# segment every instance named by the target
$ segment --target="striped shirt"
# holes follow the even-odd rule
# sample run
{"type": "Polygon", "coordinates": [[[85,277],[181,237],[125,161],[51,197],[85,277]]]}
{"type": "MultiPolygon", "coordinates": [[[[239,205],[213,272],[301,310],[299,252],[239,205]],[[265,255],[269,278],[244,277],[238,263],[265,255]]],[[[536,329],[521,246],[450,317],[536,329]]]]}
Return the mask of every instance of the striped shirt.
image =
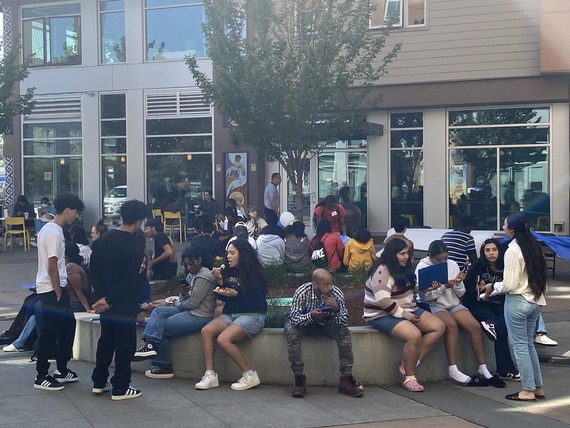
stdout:
{"type": "Polygon", "coordinates": [[[307,326],[313,324],[318,324],[323,325],[332,318],[336,324],[343,326],[348,326],[348,311],[345,304],[345,299],[341,290],[337,287],[333,285],[332,290],[332,294],[340,308],[338,313],[332,312],[331,316],[320,320],[313,320],[309,313],[314,309],[322,307],[323,303],[314,291],[312,282],[308,282],[300,286],[294,294],[290,312],[288,317],[293,325],[300,326],[307,326]]]}
{"type": "Polygon", "coordinates": [[[449,258],[457,263],[461,271],[465,271],[466,266],[467,264],[468,254],[476,251],[474,239],[470,234],[459,230],[453,230],[445,233],[441,238],[448,248],[448,252],[449,258]]]}
{"type": "Polygon", "coordinates": [[[365,286],[364,309],[364,313],[363,318],[368,321],[385,316],[390,315],[408,320],[412,318],[411,313],[418,309],[414,297],[414,288],[413,284],[408,284],[402,288],[397,287],[389,271],[385,265],[381,265],[372,276],[367,281],[365,286]]]}

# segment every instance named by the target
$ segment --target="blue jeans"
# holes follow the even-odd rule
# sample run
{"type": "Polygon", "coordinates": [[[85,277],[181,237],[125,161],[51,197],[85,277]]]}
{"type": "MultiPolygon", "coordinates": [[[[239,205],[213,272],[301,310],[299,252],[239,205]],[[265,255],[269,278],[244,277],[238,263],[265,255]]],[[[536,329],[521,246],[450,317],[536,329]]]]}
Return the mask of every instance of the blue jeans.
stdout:
{"type": "Polygon", "coordinates": [[[28,320],[17,339],[11,344],[19,350],[24,349],[25,343],[36,327],[36,316],[32,315],[28,320]]]}
{"type": "Polygon", "coordinates": [[[541,313],[537,321],[536,328],[536,332],[547,333],[547,329],[543,318],[542,313],[541,313]]]}
{"type": "Polygon", "coordinates": [[[168,368],[172,368],[172,357],[170,345],[170,339],[174,337],[187,335],[199,332],[213,317],[198,317],[191,314],[186,310],[181,310],[173,306],[162,306],[153,310],[149,318],[142,337],[147,340],[156,343],[157,356],[152,360],[152,365],[157,367],[168,368]]]}
{"type": "Polygon", "coordinates": [[[534,342],[534,338],[537,320],[541,313],[540,306],[534,303],[529,302],[521,295],[517,295],[507,294],[505,300],[505,318],[507,326],[509,339],[513,348],[515,358],[521,377],[522,388],[527,391],[533,391],[538,387],[542,387],[543,383],[539,361],[534,342]]]}

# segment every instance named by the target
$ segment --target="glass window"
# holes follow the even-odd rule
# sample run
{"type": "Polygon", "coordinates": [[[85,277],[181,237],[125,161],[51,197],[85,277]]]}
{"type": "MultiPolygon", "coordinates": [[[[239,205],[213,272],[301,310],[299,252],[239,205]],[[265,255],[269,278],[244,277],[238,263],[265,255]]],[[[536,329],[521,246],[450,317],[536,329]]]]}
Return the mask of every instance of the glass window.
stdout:
{"type": "Polygon", "coordinates": [[[172,60],[178,60],[190,55],[201,57],[206,57],[205,43],[201,26],[204,20],[204,9],[202,4],[196,1],[168,0],[146,0],[146,41],[147,61],[172,60]]]}
{"type": "Polygon", "coordinates": [[[211,136],[179,136],[174,137],[147,137],[147,153],[168,153],[194,151],[212,151],[212,140],[211,136]]]}
{"type": "Polygon", "coordinates": [[[423,213],[424,195],[423,197],[424,183],[423,138],[423,113],[419,112],[390,113],[390,145],[391,149],[390,168],[391,217],[399,215],[407,218],[409,226],[424,226],[423,213]]]}
{"type": "Polygon", "coordinates": [[[32,56],[31,66],[64,65],[76,65],[81,64],[81,39],[80,4],[70,4],[68,5],[23,8],[22,13],[23,47],[24,57],[32,56]]]}
{"type": "Polygon", "coordinates": [[[125,21],[124,1],[110,0],[100,2],[100,29],[101,61],[102,64],[111,63],[126,62],[126,44],[125,21]]]}
{"type": "Polygon", "coordinates": [[[525,211],[532,226],[537,230],[550,230],[551,217],[550,210],[549,157],[550,112],[549,108],[506,108],[499,109],[462,110],[449,112],[449,174],[450,216],[467,214],[473,217],[476,229],[500,230],[505,217],[516,212],[525,211]]]}
{"type": "Polygon", "coordinates": [[[74,157],[65,155],[54,157],[24,157],[23,162],[23,170],[24,193],[32,203],[39,203],[42,197],[47,196],[51,201],[58,194],[64,192],[70,192],[82,197],[82,161],[81,157],[74,157]]]}
{"type": "Polygon", "coordinates": [[[127,198],[127,190],[126,121],[126,94],[105,94],[100,96],[100,118],[101,152],[102,156],[101,163],[102,172],[103,206],[102,214],[106,223],[112,225],[120,224],[120,207],[127,198]]]}
{"type": "Polygon", "coordinates": [[[191,118],[169,119],[151,119],[147,120],[147,135],[172,135],[181,134],[212,133],[212,120],[210,116],[205,118],[191,118]]]}
{"type": "Polygon", "coordinates": [[[184,218],[188,220],[187,225],[193,225],[194,208],[198,206],[202,199],[201,189],[212,189],[212,154],[173,154],[171,155],[147,155],[147,201],[153,207],[160,208],[170,202],[175,204],[177,208],[181,210],[184,218]]]}
{"type": "MultiPolygon", "coordinates": [[[[353,149],[349,150],[326,150],[318,155],[318,198],[320,202],[328,195],[334,195],[338,201],[344,205],[355,205],[360,209],[361,217],[360,225],[367,226],[367,152],[364,150],[357,151],[353,149]]],[[[343,141],[340,145],[347,147],[352,147],[359,143],[352,143],[348,141],[343,141]]]]}
{"type": "Polygon", "coordinates": [[[386,25],[391,21],[394,27],[410,27],[425,26],[426,16],[426,0],[370,0],[374,8],[371,15],[370,28],[377,28],[386,25]]]}

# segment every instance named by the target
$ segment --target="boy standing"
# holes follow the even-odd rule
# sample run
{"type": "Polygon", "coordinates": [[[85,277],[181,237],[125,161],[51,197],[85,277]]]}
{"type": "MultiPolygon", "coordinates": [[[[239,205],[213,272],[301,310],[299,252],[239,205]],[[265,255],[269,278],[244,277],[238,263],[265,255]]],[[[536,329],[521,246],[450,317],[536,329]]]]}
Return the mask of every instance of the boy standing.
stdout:
{"type": "Polygon", "coordinates": [[[92,376],[94,394],[101,394],[111,389],[107,382],[111,360],[115,354],[115,373],[111,379],[112,389],[111,400],[124,400],[141,396],[141,391],[131,386],[131,361],[136,349],[136,316],[139,310],[137,279],[144,254],[144,239],[137,237],[135,232],[139,231],[148,214],[148,209],[142,201],[130,200],[121,205],[120,212],[122,223],[119,228],[108,232],[99,239],[97,247],[91,257],[91,268],[94,291],[99,300],[93,304],[93,309],[100,314],[101,332],[97,347],[96,364],[92,376]]]}
{"type": "Polygon", "coordinates": [[[65,247],[63,227],[71,224],[77,219],[79,212],[84,210],[84,204],[77,196],[70,194],[63,194],[56,197],[54,204],[56,214],[53,222],[47,223],[40,231],[37,236],[38,258],[38,268],[36,280],[36,288],[42,307],[42,321],[40,325],[36,364],[37,376],[34,383],[34,388],[44,390],[55,391],[64,390],[63,383],[79,381],[77,374],[67,368],[67,362],[71,359],[76,323],[66,287],[67,283],[67,274],[65,264],[65,247]],[[53,355],[56,340],[59,344],[55,350],[55,357],[57,365],[54,376],[50,376],[48,371],[50,366],[48,359],[53,355]]]}

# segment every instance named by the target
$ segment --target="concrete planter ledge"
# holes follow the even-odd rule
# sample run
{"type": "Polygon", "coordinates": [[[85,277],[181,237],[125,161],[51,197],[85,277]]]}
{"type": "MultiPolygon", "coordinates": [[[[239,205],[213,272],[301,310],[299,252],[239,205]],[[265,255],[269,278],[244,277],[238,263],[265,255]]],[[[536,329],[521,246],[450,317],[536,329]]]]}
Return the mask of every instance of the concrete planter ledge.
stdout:
{"type": "MultiPolygon", "coordinates": [[[[402,382],[398,372],[398,366],[401,360],[403,343],[370,327],[351,327],[354,362],[353,372],[359,382],[365,385],[386,385],[402,382]]],[[[240,348],[253,369],[257,371],[262,383],[292,385],[293,377],[289,364],[285,337],[281,328],[266,329],[251,340],[241,344],[240,348]]],[[[337,347],[335,342],[327,338],[307,336],[303,338],[302,345],[303,357],[308,385],[337,385],[339,380],[339,368],[337,347]]],[[[196,334],[172,340],[172,349],[175,377],[198,381],[204,373],[204,367],[200,334],[196,334]]],[[[74,349],[74,358],[94,363],[98,339],[100,334],[100,324],[96,315],[76,313],[77,325],[74,349]]],[[[418,367],[416,375],[420,382],[444,380],[448,378],[448,367],[442,340],[418,367]]],[[[459,369],[469,375],[476,373],[478,365],[471,349],[468,335],[460,330],[457,359],[459,369]]],[[[241,375],[239,368],[222,352],[218,349],[215,360],[215,368],[221,382],[235,382],[241,375]]],[[[493,344],[484,338],[487,364],[492,373],[495,369],[493,344]]],[[[150,361],[131,364],[134,371],[144,371],[150,367],[150,361]]],[[[139,327],[137,334],[140,341],[143,329],[139,327]]]]}

